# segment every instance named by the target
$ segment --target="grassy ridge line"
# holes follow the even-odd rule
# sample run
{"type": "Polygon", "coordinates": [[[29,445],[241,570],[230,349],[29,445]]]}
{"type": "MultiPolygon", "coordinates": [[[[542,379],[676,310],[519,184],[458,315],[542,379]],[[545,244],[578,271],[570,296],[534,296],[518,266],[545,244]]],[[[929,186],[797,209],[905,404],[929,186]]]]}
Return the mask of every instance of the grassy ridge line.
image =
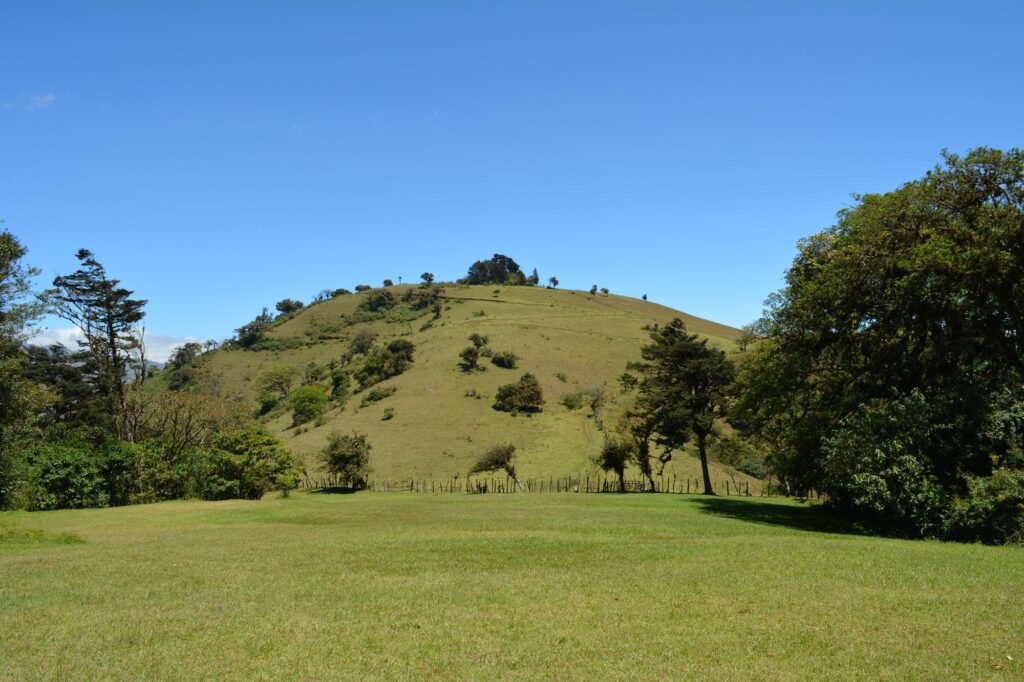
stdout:
{"type": "Polygon", "coordinates": [[[73,532],[86,544],[0,551],[0,677],[97,679],[408,678],[678,679],[869,680],[1020,679],[1024,552],[1015,548],[890,540],[828,533],[814,510],[788,501],[663,495],[340,495],[299,493],[287,500],[164,503],[116,509],[2,514],[0,518],[49,533],[73,532]]]}
{"type": "MultiPolygon", "coordinates": [[[[590,297],[589,293],[526,287],[453,287],[447,287],[446,309],[429,330],[418,331],[430,314],[408,323],[367,322],[343,327],[346,338],[280,351],[218,351],[210,357],[207,370],[224,393],[255,399],[254,380],[265,367],[286,362],[301,368],[311,361],[323,364],[343,354],[349,337],[362,327],[377,332],[383,342],[401,337],[416,343],[415,362],[409,371],[384,383],[398,389],[394,395],[370,407],[360,408],[358,395],[342,410],[329,411],[325,425],[296,435],[286,414],[269,423],[289,446],[306,455],[309,468],[316,469],[316,454],[332,432],[366,432],[373,447],[374,478],[446,479],[465,472],[484,449],[498,442],[516,443],[523,477],[562,476],[589,472],[604,436],[587,409],[571,412],[558,403],[566,394],[600,384],[617,390],[617,378],[650,337],[643,327],[682,316],[695,332],[707,335],[714,343],[731,348],[739,330],[685,315],[656,304],[614,295],[590,297]],[[547,403],[541,415],[513,417],[490,409],[497,386],[516,380],[523,372],[533,372],[541,382],[547,403]],[[458,354],[468,343],[466,336],[475,331],[489,336],[493,350],[511,350],[522,358],[516,370],[500,369],[483,360],[486,371],[467,374],[458,370],[458,354]],[[395,412],[394,420],[382,421],[383,411],[390,406],[395,412]],[[485,397],[478,400],[465,395],[473,391],[485,397]]],[[[306,338],[314,322],[345,324],[342,316],[354,313],[366,293],[339,297],[312,306],[270,330],[273,338],[306,338]]],[[[680,478],[697,475],[700,465],[688,455],[678,453],[665,472],[680,478]]],[[[602,419],[611,427],[626,403],[613,392],[602,419]]],[[[715,479],[727,479],[734,473],[716,466],[715,479]]],[[[416,285],[392,287],[396,296],[416,285]]]]}

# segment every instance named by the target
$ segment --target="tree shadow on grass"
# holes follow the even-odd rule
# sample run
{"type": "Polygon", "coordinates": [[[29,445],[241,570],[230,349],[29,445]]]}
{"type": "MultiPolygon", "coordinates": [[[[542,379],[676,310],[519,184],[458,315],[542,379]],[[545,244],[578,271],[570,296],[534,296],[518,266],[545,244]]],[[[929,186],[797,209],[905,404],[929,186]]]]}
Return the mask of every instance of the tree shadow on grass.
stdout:
{"type": "Polygon", "coordinates": [[[687,503],[694,505],[703,513],[757,524],[788,527],[799,530],[830,533],[855,534],[854,530],[828,513],[826,509],[818,505],[811,506],[805,505],[796,506],[776,503],[755,498],[733,498],[708,496],[688,499],[687,503]]]}
{"type": "Polygon", "coordinates": [[[347,487],[336,486],[334,487],[325,487],[311,490],[312,494],[352,494],[357,492],[362,489],[347,487]]]}

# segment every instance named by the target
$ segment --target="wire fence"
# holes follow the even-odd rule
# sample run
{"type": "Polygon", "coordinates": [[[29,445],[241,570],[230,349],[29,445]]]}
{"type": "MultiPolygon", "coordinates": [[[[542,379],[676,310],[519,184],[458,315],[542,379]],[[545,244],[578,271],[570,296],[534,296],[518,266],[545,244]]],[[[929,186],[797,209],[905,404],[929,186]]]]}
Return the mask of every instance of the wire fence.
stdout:
{"type": "MultiPolygon", "coordinates": [[[[369,491],[391,493],[481,494],[574,493],[605,493],[638,492],[669,494],[700,494],[705,492],[702,480],[694,477],[657,476],[651,481],[641,478],[620,480],[616,477],[584,475],[560,477],[517,479],[509,477],[455,477],[444,480],[425,479],[371,480],[361,487],[369,491]]],[[[794,496],[812,499],[822,499],[817,491],[791,491],[771,481],[754,482],[734,479],[711,481],[712,493],[729,496],[760,497],[794,496]]],[[[323,473],[304,476],[302,487],[308,489],[348,488],[348,482],[330,474],[323,473]]]]}

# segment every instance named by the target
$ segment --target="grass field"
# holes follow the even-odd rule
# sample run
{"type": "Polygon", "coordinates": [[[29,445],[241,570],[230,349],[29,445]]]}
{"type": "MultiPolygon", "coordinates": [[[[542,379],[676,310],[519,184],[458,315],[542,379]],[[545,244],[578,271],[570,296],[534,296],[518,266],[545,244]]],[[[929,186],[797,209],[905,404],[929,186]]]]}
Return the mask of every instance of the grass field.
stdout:
{"type": "Polygon", "coordinates": [[[684,495],[450,495],[306,493],[254,502],[179,502],[114,509],[0,514],[0,679],[69,678],[335,678],[766,679],[1020,679],[1024,673],[1024,549],[876,539],[823,532],[817,511],[786,500],[704,498],[684,495]]]}
{"type": "MultiPolygon", "coordinates": [[[[358,394],[342,409],[328,411],[325,424],[299,432],[291,427],[290,411],[267,423],[289,447],[306,456],[307,465],[316,470],[318,453],[332,433],[364,432],[373,446],[374,479],[446,479],[465,472],[492,445],[510,442],[517,446],[517,468],[523,477],[582,475],[594,470],[593,460],[605,438],[589,408],[572,411],[558,403],[565,394],[605,384],[609,399],[600,418],[611,429],[628,399],[618,395],[618,377],[625,371],[627,362],[639,360],[641,347],[651,339],[643,327],[681,316],[693,332],[707,336],[714,344],[731,349],[740,331],[652,303],[613,294],[609,296],[534,287],[448,286],[444,312],[428,329],[420,330],[431,314],[406,322],[374,321],[348,325],[344,322],[368,294],[341,296],[309,307],[269,332],[271,339],[309,344],[281,351],[218,350],[207,357],[206,382],[229,396],[254,400],[259,372],[273,365],[289,364],[302,370],[310,361],[325,364],[340,357],[359,328],[378,332],[382,343],[401,337],[415,343],[415,362],[408,371],[381,384],[397,389],[394,395],[362,409],[358,394]],[[526,371],[538,376],[546,401],[542,414],[516,417],[491,409],[498,386],[515,381],[526,371]],[[489,336],[493,351],[510,350],[522,357],[516,370],[502,369],[483,359],[486,370],[467,374],[458,368],[459,354],[474,331],[489,336]],[[336,339],[316,340],[316,325],[335,325],[336,339]],[[393,419],[382,420],[387,408],[394,410],[393,419]]],[[[699,477],[700,467],[695,457],[678,454],[665,470],[666,476],[699,477]]],[[[743,475],[716,465],[712,475],[716,483],[732,477],[746,481],[743,475]]],[[[398,297],[410,286],[397,286],[391,289],[398,297]]]]}

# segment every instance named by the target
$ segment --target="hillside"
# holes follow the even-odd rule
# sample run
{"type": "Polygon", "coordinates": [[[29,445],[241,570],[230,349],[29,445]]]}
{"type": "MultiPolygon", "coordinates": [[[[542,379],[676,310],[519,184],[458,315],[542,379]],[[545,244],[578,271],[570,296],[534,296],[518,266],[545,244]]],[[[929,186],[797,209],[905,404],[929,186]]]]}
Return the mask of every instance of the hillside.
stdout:
{"type": "MultiPolygon", "coordinates": [[[[362,321],[358,305],[374,292],[339,296],[310,306],[268,330],[262,350],[222,350],[207,354],[203,362],[203,381],[227,396],[256,400],[256,378],[268,367],[286,363],[302,370],[311,362],[323,365],[340,358],[359,329],[378,333],[378,343],[404,338],[415,343],[414,364],[405,372],[378,385],[395,389],[394,394],[372,405],[359,407],[366,392],[354,394],[343,408],[330,410],[321,426],[291,427],[290,411],[271,412],[266,424],[292,448],[305,456],[320,450],[332,433],[366,433],[372,445],[374,479],[445,478],[464,473],[483,450],[496,443],[510,442],[518,446],[520,474],[531,478],[584,473],[593,470],[592,458],[602,443],[602,424],[612,428],[628,397],[621,394],[617,379],[650,336],[643,327],[681,316],[690,328],[723,348],[731,348],[738,330],[652,303],[622,296],[543,288],[446,285],[438,319],[428,310],[393,309],[384,319],[362,321]],[[515,416],[492,409],[497,386],[516,381],[525,371],[536,375],[547,402],[540,414],[515,416]],[[502,369],[483,357],[479,365],[486,370],[467,373],[459,368],[459,354],[474,331],[489,337],[493,351],[509,350],[521,357],[515,369],[502,369]],[[559,403],[564,395],[604,384],[608,401],[596,416],[589,407],[572,411],[559,403]],[[383,419],[389,407],[394,418],[383,419]]],[[[696,458],[678,455],[666,468],[666,475],[700,476],[696,458]]],[[[387,289],[397,298],[418,288],[407,284],[387,289]]],[[[716,481],[740,474],[717,467],[712,476],[716,481]]],[[[315,458],[306,456],[308,466],[315,467],[315,458]]]]}

